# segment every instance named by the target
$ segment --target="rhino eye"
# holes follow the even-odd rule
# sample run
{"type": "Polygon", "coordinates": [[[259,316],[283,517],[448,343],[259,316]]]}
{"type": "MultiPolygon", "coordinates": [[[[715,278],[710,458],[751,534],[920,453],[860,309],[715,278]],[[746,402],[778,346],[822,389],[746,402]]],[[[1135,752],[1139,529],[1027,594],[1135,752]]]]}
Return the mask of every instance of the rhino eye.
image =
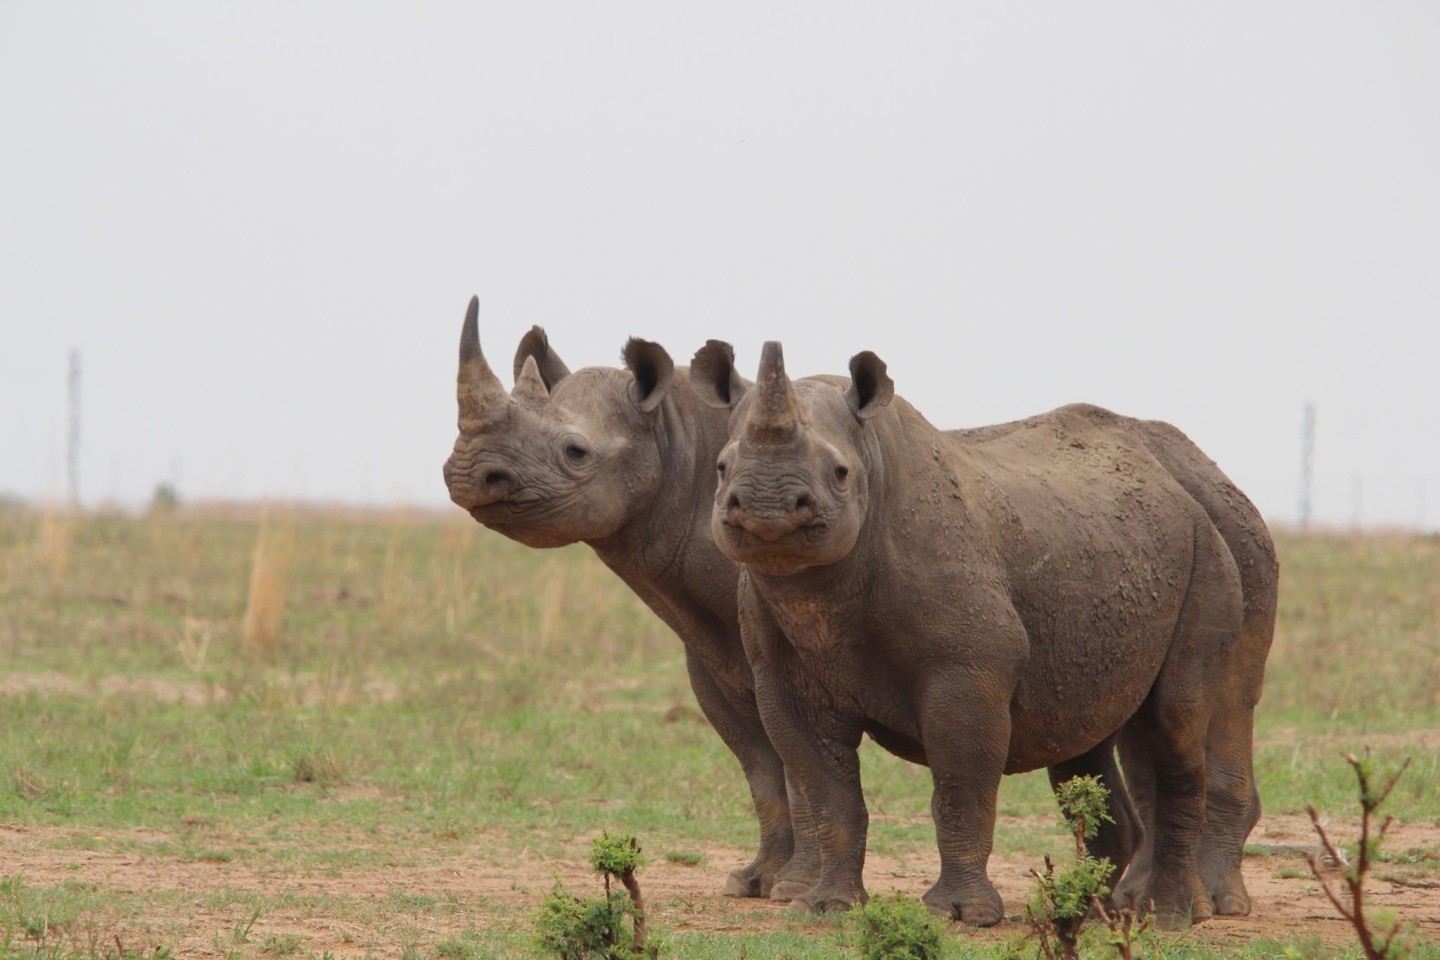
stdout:
{"type": "Polygon", "coordinates": [[[838,481],[844,481],[848,476],[849,471],[847,467],[841,465],[834,468],[834,475],[838,481]]]}
{"type": "Polygon", "coordinates": [[[571,463],[577,464],[583,462],[589,455],[589,451],[583,446],[577,443],[571,442],[566,445],[564,451],[567,458],[571,463]]]}
{"type": "Polygon", "coordinates": [[[718,462],[716,467],[719,477],[723,479],[726,473],[726,464],[723,462],[718,462]]]}

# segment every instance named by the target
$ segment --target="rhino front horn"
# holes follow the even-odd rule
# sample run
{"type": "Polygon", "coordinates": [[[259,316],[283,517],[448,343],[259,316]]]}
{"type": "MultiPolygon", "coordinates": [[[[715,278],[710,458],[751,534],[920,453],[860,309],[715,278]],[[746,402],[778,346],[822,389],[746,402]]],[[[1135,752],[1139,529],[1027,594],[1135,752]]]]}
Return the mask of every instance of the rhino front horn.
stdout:
{"type": "Polygon", "coordinates": [[[793,438],[798,430],[797,408],[792,387],[785,370],[782,344],[777,341],[769,341],[764,344],[757,380],[755,405],[750,414],[746,429],[747,436],[753,441],[765,443],[785,442],[793,438]]]}
{"type": "Polygon", "coordinates": [[[457,397],[461,419],[482,420],[488,409],[492,410],[507,399],[504,388],[488,364],[481,349],[478,332],[478,297],[472,297],[466,313],[460,342],[457,384],[457,397]]]}

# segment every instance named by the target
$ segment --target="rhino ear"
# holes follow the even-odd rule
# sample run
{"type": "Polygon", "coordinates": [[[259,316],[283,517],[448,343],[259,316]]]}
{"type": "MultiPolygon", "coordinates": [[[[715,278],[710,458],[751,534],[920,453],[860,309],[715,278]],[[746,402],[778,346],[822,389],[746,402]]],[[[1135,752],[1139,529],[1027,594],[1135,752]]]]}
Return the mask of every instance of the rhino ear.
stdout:
{"type": "Polygon", "coordinates": [[[733,346],[726,342],[712,339],[696,352],[690,366],[690,380],[692,388],[706,404],[719,408],[732,408],[746,391],[747,386],[735,368],[733,346]]]}
{"type": "Polygon", "coordinates": [[[522,338],[516,353],[513,366],[514,378],[518,381],[524,368],[526,359],[531,357],[535,359],[540,376],[547,390],[553,390],[557,383],[570,375],[569,369],[550,347],[547,336],[543,328],[537,325],[532,327],[522,338]]]}
{"type": "Polygon", "coordinates": [[[672,383],[674,370],[673,361],[665,349],[654,342],[632,337],[627,342],[622,354],[624,364],[634,377],[633,399],[642,412],[651,412],[662,402],[672,383]]]}
{"type": "Polygon", "coordinates": [[[887,373],[887,364],[871,351],[864,351],[852,357],[850,362],[851,384],[845,394],[846,403],[856,418],[863,421],[874,416],[894,398],[894,385],[887,373]]]}

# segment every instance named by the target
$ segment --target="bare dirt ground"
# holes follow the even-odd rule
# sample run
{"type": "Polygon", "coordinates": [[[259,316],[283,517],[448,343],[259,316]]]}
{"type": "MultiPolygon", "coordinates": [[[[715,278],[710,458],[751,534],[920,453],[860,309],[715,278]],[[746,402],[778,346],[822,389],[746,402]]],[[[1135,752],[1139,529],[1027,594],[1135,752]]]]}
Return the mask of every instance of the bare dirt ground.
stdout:
{"type": "MultiPolygon", "coordinates": [[[[148,830],[124,837],[85,837],[65,828],[0,826],[0,877],[20,877],[28,888],[79,884],[100,894],[154,896],[155,914],[144,918],[87,919],[89,938],[110,947],[119,937],[127,949],[161,941],[176,944],[175,957],[222,956],[236,950],[232,930],[249,919],[239,905],[215,894],[291,894],[297,906],[270,907],[255,921],[248,943],[257,956],[266,938],[297,936],[304,951],[337,956],[397,955],[407,942],[433,943],[491,923],[520,928],[557,877],[574,892],[595,892],[597,880],[585,870],[588,836],[564,846],[574,853],[558,860],[528,853],[499,863],[482,838],[441,846],[431,837],[361,837],[347,833],[313,839],[326,848],[394,846],[395,864],[355,871],[308,867],[303,858],[275,858],[263,854],[264,840],[251,840],[259,856],[240,855],[222,862],[134,852],[138,849],[163,849],[182,838],[148,830]],[[396,907],[398,897],[444,898],[445,910],[422,898],[412,910],[396,907]],[[333,913],[315,904],[335,903],[333,913]]],[[[1247,858],[1244,873],[1255,904],[1251,917],[1214,919],[1184,934],[1216,944],[1313,936],[1334,945],[1352,942],[1352,930],[1338,917],[1305,865],[1304,852],[1318,850],[1313,830],[1305,817],[1273,816],[1261,821],[1250,841],[1265,852],[1247,858]]],[[[806,927],[776,903],[727,900],[717,895],[729,870],[743,861],[746,851],[734,848],[706,849],[702,866],[685,866],[654,856],[640,878],[655,921],[675,931],[735,932],[806,927]]],[[[1429,861],[1418,870],[1401,863],[1380,864],[1367,888],[1373,907],[1394,909],[1431,941],[1440,939],[1440,871],[1429,861]]],[[[869,857],[866,882],[872,893],[900,890],[919,897],[938,869],[933,853],[909,858],[869,857]]],[[[1029,888],[1031,863],[992,857],[990,872],[1011,912],[1018,912],[1029,888]]],[[[1440,842],[1440,825],[1396,823],[1386,841],[1386,850],[1434,850],[1440,842]]],[[[959,934],[995,942],[1019,935],[1023,926],[1012,920],[986,931],[965,930],[959,934]]],[[[1358,824],[1337,819],[1327,827],[1336,838],[1355,837],[1358,824]]]]}

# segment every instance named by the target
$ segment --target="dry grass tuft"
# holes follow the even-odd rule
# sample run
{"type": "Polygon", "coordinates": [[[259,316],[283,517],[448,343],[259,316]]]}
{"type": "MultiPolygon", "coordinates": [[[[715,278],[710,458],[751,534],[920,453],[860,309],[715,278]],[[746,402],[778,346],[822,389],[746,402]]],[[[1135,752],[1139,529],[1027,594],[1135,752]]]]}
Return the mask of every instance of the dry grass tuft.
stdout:
{"type": "Polygon", "coordinates": [[[295,546],[295,531],[293,519],[286,516],[272,525],[268,511],[260,519],[253,555],[248,599],[242,626],[243,648],[247,655],[273,658],[281,634],[288,584],[289,562],[295,546]]]}
{"type": "Polygon", "coordinates": [[[64,586],[69,565],[76,524],[76,515],[67,509],[57,507],[48,503],[43,512],[37,551],[38,557],[47,570],[49,577],[49,586],[52,597],[58,597],[64,586]]]}

